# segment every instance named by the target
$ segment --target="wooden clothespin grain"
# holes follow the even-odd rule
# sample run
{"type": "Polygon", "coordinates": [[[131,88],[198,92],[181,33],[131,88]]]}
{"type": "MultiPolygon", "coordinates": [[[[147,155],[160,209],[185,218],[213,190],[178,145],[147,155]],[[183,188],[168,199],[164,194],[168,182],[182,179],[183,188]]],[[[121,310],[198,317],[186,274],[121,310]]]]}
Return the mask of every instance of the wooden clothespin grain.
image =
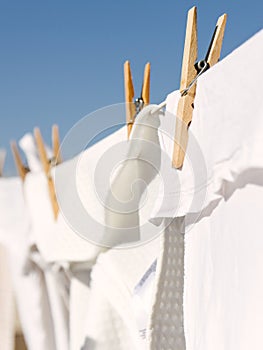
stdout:
{"type": "MultiPolygon", "coordinates": [[[[181,97],[178,103],[177,114],[175,137],[174,146],[173,158],[172,162],[174,168],[179,168],[182,166],[188,139],[188,126],[192,119],[193,108],[193,104],[195,96],[196,90],[196,85],[194,85],[187,95],[181,97]]],[[[181,76],[180,91],[183,91],[192,81],[196,75],[196,70],[194,66],[197,59],[197,10],[194,6],[188,13],[185,41],[184,51],[181,76]]]]}
{"type": "MultiPolygon", "coordinates": [[[[181,93],[181,97],[178,103],[177,112],[176,129],[175,134],[173,155],[172,162],[172,166],[179,169],[183,166],[188,140],[188,128],[192,119],[196,89],[196,81],[199,75],[202,74],[202,68],[199,73],[195,66],[197,58],[198,47],[197,44],[197,10],[194,6],[188,13],[183,59],[182,66],[180,89],[181,93]]],[[[225,13],[218,20],[212,41],[209,48],[208,55],[205,60],[202,61],[205,65],[207,69],[217,63],[219,59],[223,40],[227,16],[225,13]]]]}
{"type": "Polygon", "coordinates": [[[58,204],[56,196],[54,183],[51,174],[51,169],[52,165],[48,158],[42,136],[39,128],[35,128],[34,131],[34,135],[39,154],[40,160],[44,171],[47,178],[48,184],[49,193],[53,211],[55,220],[56,220],[58,216],[59,210],[58,204]]]}
{"type": "Polygon", "coordinates": [[[145,65],[144,76],[142,90],[142,98],[144,102],[144,106],[148,105],[150,102],[150,71],[151,67],[149,62],[145,65]]]}
{"type": "MultiPolygon", "coordinates": [[[[129,139],[130,134],[135,120],[136,112],[136,105],[134,99],[134,87],[133,83],[131,70],[129,61],[124,62],[124,86],[125,94],[126,110],[126,114],[127,134],[129,139]]],[[[140,98],[138,100],[143,103],[143,106],[150,104],[150,63],[145,64],[144,76],[141,94],[140,98]]]]}
{"type": "Polygon", "coordinates": [[[11,141],[10,144],[11,149],[16,167],[18,173],[23,182],[24,182],[26,175],[29,171],[29,169],[24,166],[18,149],[17,145],[15,141],[11,141]]]}
{"type": "Polygon", "coordinates": [[[58,125],[54,124],[52,127],[52,139],[53,153],[55,161],[56,164],[60,164],[62,161],[60,149],[60,143],[59,130],[58,125]]]}
{"type": "Polygon", "coordinates": [[[132,128],[134,122],[134,118],[136,111],[135,106],[133,102],[134,96],[134,90],[131,71],[130,67],[130,63],[131,62],[127,61],[124,64],[124,84],[125,92],[126,112],[126,116],[127,132],[128,138],[129,138],[132,128]]]}

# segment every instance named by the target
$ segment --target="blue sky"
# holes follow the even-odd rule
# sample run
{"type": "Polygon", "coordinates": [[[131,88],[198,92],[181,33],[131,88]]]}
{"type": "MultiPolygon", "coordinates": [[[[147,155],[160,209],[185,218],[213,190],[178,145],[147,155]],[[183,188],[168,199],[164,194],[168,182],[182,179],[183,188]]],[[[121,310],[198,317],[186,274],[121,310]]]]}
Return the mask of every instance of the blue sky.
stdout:
{"type": "Polygon", "coordinates": [[[25,132],[32,131],[35,126],[39,126],[47,142],[50,141],[51,125],[56,122],[60,128],[61,138],[82,117],[99,108],[124,101],[123,78],[123,64],[125,60],[130,59],[136,92],[140,93],[144,64],[149,60],[152,66],[151,83],[151,102],[160,103],[168,93],[179,87],[187,10],[196,4],[198,8],[198,23],[199,57],[203,58],[208,46],[217,18],[225,12],[229,15],[221,57],[225,56],[263,27],[263,0],[228,0],[192,1],[188,0],[140,1],[66,1],[46,0],[0,1],[0,146],[9,149],[5,170],[6,175],[15,171],[9,148],[10,139],[19,139],[25,132]]]}

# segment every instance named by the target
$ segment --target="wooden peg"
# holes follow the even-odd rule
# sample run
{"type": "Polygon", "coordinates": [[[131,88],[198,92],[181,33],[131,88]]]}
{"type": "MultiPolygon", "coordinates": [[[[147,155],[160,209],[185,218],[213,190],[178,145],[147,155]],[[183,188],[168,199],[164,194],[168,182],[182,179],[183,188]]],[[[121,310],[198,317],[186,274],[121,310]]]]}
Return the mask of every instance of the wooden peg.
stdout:
{"type": "Polygon", "coordinates": [[[126,114],[127,134],[128,138],[129,138],[132,128],[134,122],[134,118],[136,111],[135,106],[133,102],[134,96],[134,89],[129,61],[124,62],[124,84],[125,94],[126,110],[126,114]]]}
{"type": "Polygon", "coordinates": [[[24,167],[19,151],[17,145],[15,141],[11,141],[10,144],[11,149],[16,167],[18,173],[23,182],[24,182],[26,175],[29,171],[29,169],[25,167],[24,167]]]}
{"type": "Polygon", "coordinates": [[[53,153],[56,164],[60,164],[62,162],[60,149],[60,145],[59,130],[58,125],[54,124],[52,127],[52,139],[53,153]]]}
{"type": "Polygon", "coordinates": [[[142,96],[144,103],[144,105],[148,105],[150,102],[150,71],[151,67],[149,62],[145,65],[144,76],[142,91],[142,96]]]}
{"type": "MultiPolygon", "coordinates": [[[[188,126],[192,119],[193,110],[193,106],[196,90],[196,86],[193,86],[187,95],[181,97],[178,104],[175,136],[172,163],[173,167],[177,168],[181,168],[183,164],[188,138],[188,126]]],[[[181,92],[188,87],[188,86],[197,75],[194,65],[197,59],[197,11],[196,7],[189,10],[188,15],[186,31],[183,60],[182,67],[180,90],[181,92]]]]}
{"type": "Polygon", "coordinates": [[[225,30],[227,19],[227,14],[223,14],[218,20],[217,22],[216,29],[215,38],[214,38],[210,53],[208,57],[207,61],[211,67],[216,64],[219,60],[223,41],[225,30]]]}
{"type": "Polygon", "coordinates": [[[43,169],[46,175],[48,183],[49,193],[51,201],[53,211],[55,220],[57,219],[58,215],[59,209],[56,196],[54,183],[52,177],[50,173],[51,169],[51,164],[48,158],[42,136],[39,128],[35,128],[34,131],[34,135],[39,154],[40,160],[42,164],[43,169]]]}

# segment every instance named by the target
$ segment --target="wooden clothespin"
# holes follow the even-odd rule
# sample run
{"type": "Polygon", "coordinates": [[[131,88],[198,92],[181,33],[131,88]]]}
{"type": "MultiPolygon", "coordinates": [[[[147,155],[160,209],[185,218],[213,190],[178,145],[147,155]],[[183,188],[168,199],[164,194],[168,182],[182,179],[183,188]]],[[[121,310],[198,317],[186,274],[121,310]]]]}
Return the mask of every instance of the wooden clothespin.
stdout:
{"type": "Polygon", "coordinates": [[[59,130],[58,126],[55,123],[52,127],[52,142],[53,152],[55,163],[56,164],[60,164],[62,161],[60,149],[60,145],[59,130]]]}
{"type": "Polygon", "coordinates": [[[209,48],[206,56],[204,60],[197,62],[197,10],[194,6],[188,13],[185,41],[183,61],[182,65],[180,89],[181,93],[181,97],[178,104],[177,113],[177,118],[172,165],[176,168],[181,168],[183,164],[188,140],[188,128],[192,120],[192,116],[193,112],[197,78],[205,71],[214,65],[219,61],[226,23],[227,18],[226,14],[222,15],[218,20],[209,48]]]}
{"type": "MultiPolygon", "coordinates": [[[[45,147],[41,133],[39,128],[35,128],[34,131],[34,135],[39,154],[40,160],[42,164],[43,169],[47,178],[50,198],[54,215],[55,220],[56,220],[58,216],[59,208],[56,196],[54,183],[51,174],[52,162],[53,161],[48,159],[45,147]]],[[[60,159],[59,146],[58,126],[53,126],[52,132],[53,144],[54,156],[56,160],[60,159]]]]}
{"type": "Polygon", "coordinates": [[[129,138],[135,118],[136,114],[145,106],[149,104],[150,100],[150,63],[145,64],[144,76],[141,94],[139,98],[134,101],[134,89],[131,71],[129,60],[124,63],[124,83],[125,93],[126,111],[126,115],[127,133],[129,138]]]}
{"type": "Polygon", "coordinates": [[[29,168],[25,167],[23,164],[22,157],[21,159],[20,153],[18,149],[17,145],[15,141],[11,141],[10,144],[10,145],[14,160],[17,170],[18,173],[23,182],[24,182],[26,175],[29,171],[29,168]]]}

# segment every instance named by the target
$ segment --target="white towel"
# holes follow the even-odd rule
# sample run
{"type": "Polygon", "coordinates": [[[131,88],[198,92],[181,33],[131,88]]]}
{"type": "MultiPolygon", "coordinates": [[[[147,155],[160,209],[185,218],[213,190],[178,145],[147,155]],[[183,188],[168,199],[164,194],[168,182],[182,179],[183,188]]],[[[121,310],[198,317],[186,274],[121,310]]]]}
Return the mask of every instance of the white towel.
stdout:
{"type": "Polygon", "coordinates": [[[112,249],[105,253],[100,255],[92,273],[90,305],[88,314],[86,340],[84,349],[140,349],[142,345],[137,324],[137,315],[140,311],[134,309],[133,300],[135,288],[141,277],[158,256],[160,245],[159,237],[156,232],[161,233],[161,229],[154,227],[151,223],[144,224],[150,219],[144,214],[150,213],[149,206],[152,210],[154,196],[158,182],[152,181],[158,172],[160,157],[160,151],[157,131],[160,115],[152,115],[151,112],[155,106],[150,106],[145,108],[137,117],[128,146],[122,155],[124,161],[115,172],[110,193],[106,204],[114,204],[112,211],[106,211],[106,232],[109,236],[109,241],[113,246],[124,242],[127,249],[112,249]],[[132,203],[132,212],[124,213],[119,203],[128,202],[131,198],[131,185],[137,181],[144,181],[144,186],[140,186],[137,193],[138,197],[132,203]],[[146,187],[149,194],[140,208],[140,201],[146,187]],[[135,227],[136,232],[126,239],[127,229],[135,227]],[[149,238],[156,238],[146,244],[143,229],[147,232],[149,238]],[[115,208],[114,198],[119,200],[115,208]],[[148,209],[144,213],[143,204],[148,209]],[[135,242],[138,246],[134,247],[135,242]],[[118,213],[113,211],[117,209],[118,213]]]}
{"type": "MultiPolygon", "coordinates": [[[[126,151],[123,155],[120,163],[115,171],[107,196],[105,208],[105,233],[101,244],[111,247],[128,244],[142,244],[147,239],[152,238],[159,233],[148,221],[150,217],[146,217],[145,213],[150,212],[155,198],[151,196],[156,193],[156,188],[158,185],[158,173],[160,166],[161,152],[159,144],[158,129],[162,113],[151,113],[154,109],[154,104],[144,108],[137,117],[130,138],[126,151]],[[156,182],[152,181],[157,177],[156,182]],[[152,237],[148,234],[151,232],[152,237]],[[146,193],[143,199],[144,192],[146,193]]],[[[107,161],[112,163],[112,158],[107,161]]],[[[107,169],[107,165],[103,166],[107,169]]]]}

